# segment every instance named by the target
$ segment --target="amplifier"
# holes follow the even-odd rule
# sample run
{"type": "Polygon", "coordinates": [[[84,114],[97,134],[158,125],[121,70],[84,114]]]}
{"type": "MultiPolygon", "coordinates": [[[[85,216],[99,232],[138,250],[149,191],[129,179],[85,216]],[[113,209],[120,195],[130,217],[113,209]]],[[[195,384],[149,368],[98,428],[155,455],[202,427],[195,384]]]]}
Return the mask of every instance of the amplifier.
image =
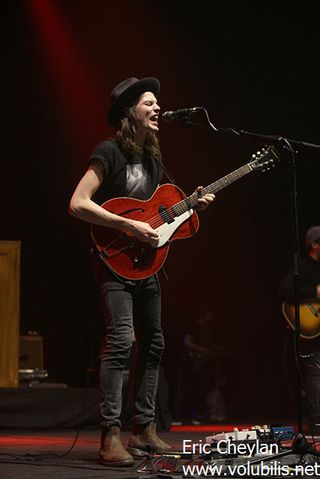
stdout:
{"type": "Polygon", "coordinates": [[[19,341],[19,370],[33,369],[33,370],[37,369],[42,370],[43,368],[43,341],[42,337],[37,334],[29,334],[24,336],[20,336],[19,341]]]}

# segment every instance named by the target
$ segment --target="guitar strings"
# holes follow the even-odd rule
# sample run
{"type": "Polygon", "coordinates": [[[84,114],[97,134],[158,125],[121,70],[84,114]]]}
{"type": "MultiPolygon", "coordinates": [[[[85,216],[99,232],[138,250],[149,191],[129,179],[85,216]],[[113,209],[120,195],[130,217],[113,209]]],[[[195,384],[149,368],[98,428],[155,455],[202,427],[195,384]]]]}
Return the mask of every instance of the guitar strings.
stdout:
{"type": "MultiPolygon", "coordinates": [[[[171,216],[175,217],[177,216],[173,209],[175,207],[177,210],[180,206],[180,208],[185,208],[183,207],[188,206],[188,201],[189,203],[192,198],[196,198],[197,194],[193,193],[192,195],[187,198],[182,200],[178,203],[166,209],[165,212],[169,214],[171,216]]],[[[157,215],[145,221],[151,226],[151,227],[155,229],[165,223],[166,223],[166,221],[161,214],[157,214],[157,215]]],[[[191,209],[193,209],[188,207],[187,211],[191,209]]]]}

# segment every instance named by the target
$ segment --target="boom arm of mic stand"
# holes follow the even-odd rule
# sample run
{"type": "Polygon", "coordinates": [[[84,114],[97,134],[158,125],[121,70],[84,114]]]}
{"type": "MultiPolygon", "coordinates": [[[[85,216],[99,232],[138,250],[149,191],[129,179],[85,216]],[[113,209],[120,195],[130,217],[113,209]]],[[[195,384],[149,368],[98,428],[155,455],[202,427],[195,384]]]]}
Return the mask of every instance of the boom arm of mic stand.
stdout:
{"type": "Polygon", "coordinates": [[[231,128],[214,128],[210,125],[206,125],[192,122],[187,120],[184,123],[189,126],[196,126],[204,128],[208,128],[213,129],[215,133],[229,134],[233,134],[239,136],[243,136],[254,141],[260,141],[269,144],[279,144],[284,142],[287,143],[287,142],[294,146],[299,146],[315,150],[320,151],[320,145],[302,141],[300,140],[289,139],[279,135],[268,135],[246,131],[247,130],[238,130],[231,128]]]}
{"type": "Polygon", "coordinates": [[[320,145],[302,141],[300,140],[289,139],[279,135],[268,135],[246,131],[247,130],[238,130],[231,128],[217,128],[210,120],[207,110],[203,108],[207,120],[207,124],[191,122],[190,115],[185,115],[182,120],[183,124],[187,126],[205,128],[211,129],[216,133],[228,134],[232,134],[238,136],[242,136],[252,140],[253,141],[263,141],[263,142],[271,145],[285,143],[288,147],[288,143],[289,145],[298,147],[298,146],[318,151],[320,151],[320,145]]]}
{"type": "Polygon", "coordinates": [[[274,144],[278,144],[284,142],[289,143],[294,146],[299,146],[320,151],[320,145],[306,142],[298,140],[290,139],[277,135],[269,135],[261,134],[250,132],[243,130],[235,130],[231,128],[225,129],[218,129],[219,132],[223,132],[233,133],[238,135],[247,137],[253,140],[260,140],[266,143],[274,144]]]}

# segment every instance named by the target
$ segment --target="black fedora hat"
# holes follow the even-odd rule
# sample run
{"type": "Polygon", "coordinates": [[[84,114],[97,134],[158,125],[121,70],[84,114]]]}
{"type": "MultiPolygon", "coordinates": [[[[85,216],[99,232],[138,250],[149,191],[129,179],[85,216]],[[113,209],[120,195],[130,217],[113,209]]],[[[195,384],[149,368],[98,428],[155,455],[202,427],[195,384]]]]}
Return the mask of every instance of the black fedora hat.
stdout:
{"type": "Polygon", "coordinates": [[[158,79],[151,77],[147,77],[140,80],[134,77],[132,77],[123,81],[114,87],[110,95],[110,106],[107,115],[107,120],[112,126],[117,127],[120,125],[120,121],[124,115],[124,108],[130,106],[145,92],[150,91],[158,98],[160,91],[160,83],[158,79]]]}

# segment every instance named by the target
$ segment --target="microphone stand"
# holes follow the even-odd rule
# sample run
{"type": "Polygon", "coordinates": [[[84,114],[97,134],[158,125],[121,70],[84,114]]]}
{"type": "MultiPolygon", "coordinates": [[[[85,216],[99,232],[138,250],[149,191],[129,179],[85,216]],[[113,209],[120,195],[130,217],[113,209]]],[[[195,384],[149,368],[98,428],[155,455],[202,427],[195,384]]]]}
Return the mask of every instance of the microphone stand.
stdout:
{"type": "Polygon", "coordinates": [[[284,142],[291,145],[298,146],[306,148],[320,151],[320,145],[293,139],[288,139],[284,137],[277,135],[269,135],[251,132],[244,130],[238,130],[231,128],[218,128],[213,125],[207,115],[208,125],[193,122],[190,120],[190,116],[186,116],[181,119],[184,125],[194,127],[208,128],[213,130],[216,134],[233,134],[237,136],[242,136],[254,142],[273,145],[279,145],[284,142]]]}
{"type": "MultiPolygon", "coordinates": [[[[230,128],[216,128],[211,122],[206,109],[203,109],[206,115],[208,125],[191,122],[190,117],[185,117],[182,119],[184,124],[188,126],[197,126],[211,129],[217,134],[231,134],[245,138],[258,143],[277,145],[290,151],[291,155],[292,179],[292,212],[293,234],[293,263],[294,285],[295,324],[294,337],[294,345],[297,376],[297,433],[294,437],[292,443],[291,448],[275,455],[264,458],[263,461],[267,461],[292,454],[298,454],[301,458],[307,454],[311,454],[320,458],[320,453],[314,449],[310,448],[307,440],[303,433],[303,389],[301,367],[301,361],[302,357],[301,353],[300,318],[300,280],[301,276],[300,259],[299,224],[299,220],[297,202],[298,193],[297,188],[296,152],[293,147],[301,147],[317,151],[320,151],[320,145],[297,140],[289,139],[276,135],[268,135],[230,128]]],[[[251,461],[250,464],[256,464],[261,463],[262,459],[251,461]]]]}

